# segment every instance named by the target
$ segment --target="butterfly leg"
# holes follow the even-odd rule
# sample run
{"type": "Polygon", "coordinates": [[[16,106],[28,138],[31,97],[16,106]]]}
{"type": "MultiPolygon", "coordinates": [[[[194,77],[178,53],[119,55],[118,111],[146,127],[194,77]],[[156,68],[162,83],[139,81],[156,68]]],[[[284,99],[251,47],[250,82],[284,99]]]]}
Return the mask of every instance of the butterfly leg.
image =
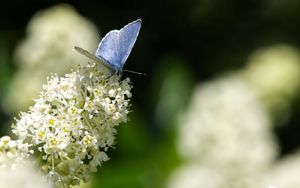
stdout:
{"type": "Polygon", "coordinates": [[[110,79],[111,77],[116,75],[120,78],[122,74],[121,71],[117,71],[119,70],[112,72],[108,74],[103,78],[106,79],[110,79]]]}

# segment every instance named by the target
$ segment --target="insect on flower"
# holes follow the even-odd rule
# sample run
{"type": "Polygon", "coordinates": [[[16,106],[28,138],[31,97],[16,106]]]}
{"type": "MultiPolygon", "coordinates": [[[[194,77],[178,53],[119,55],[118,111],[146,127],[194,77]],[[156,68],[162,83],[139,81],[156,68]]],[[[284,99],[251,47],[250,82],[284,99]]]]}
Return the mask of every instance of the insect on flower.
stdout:
{"type": "Polygon", "coordinates": [[[126,70],[123,70],[123,67],[136,41],[141,27],[142,19],[137,20],[132,22],[126,25],[120,30],[113,30],[106,34],[99,44],[95,55],[94,55],[86,50],[76,46],[74,48],[76,51],[85,56],[96,62],[100,63],[110,70],[114,74],[120,74],[124,71],[126,71],[138,74],[143,74],[138,72],[126,70]]]}

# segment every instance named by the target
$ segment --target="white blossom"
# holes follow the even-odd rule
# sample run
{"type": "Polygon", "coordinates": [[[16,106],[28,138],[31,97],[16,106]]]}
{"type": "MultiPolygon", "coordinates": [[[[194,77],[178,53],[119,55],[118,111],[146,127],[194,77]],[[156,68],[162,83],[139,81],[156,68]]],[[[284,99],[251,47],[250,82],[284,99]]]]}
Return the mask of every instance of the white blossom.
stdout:
{"type": "Polygon", "coordinates": [[[222,165],[238,164],[256,171],[260,168],[267,168],[274,159],[277,153],[275,141],[273,143],[273,136],[269,131],[271,126],[269,116],[254,95],[245,81],[239,77],[234,76],[224,79],[220,79],[210,83],[202,84],[200,87],[196,88],[189,107],[187,111],[180,121],[178,147],[180,154],[187,160],[193,160],[218,163],[222,165]]]}
{"type": "Polygon", "coordinates": [[[118,75],[114,75],[108,78],[102,73],[101,68],[98,64],[91,64],[86,67],[81,68],[62,77],[53,74],[48,80],[47,84],[43,86],[43,89],[39,98],[35,100],[35,105],[31,107],[28,112],[23,112],[13,127],[13,131],[22,143],[38,148],[36,155],[41,155],[44,164],[43,168],[47,171],[48,177],[58,185],[63,185],[67,187],[79,184],[80,180],[88,181],[90,177],[91,172],[95,172],[100,165],[109,158],[105,152],[114,145],[115,141],[116,128],[120,123],[128,121],[127,119],[131,86],[128,78],[121,80],[118,75]]]}
{"type": "Polygon", "coordinates": [[[15,162],[14,165],[5,166],[0,168],[0,187],[3,188],[53,188],[53,186],[51,182],[47,181],[35,166],[34,167],[32,161],[26,160],[22,160],[24,161],[15,162]]]}
{"type": "Polygon", "coordinates": [[[275,185],[279,188],[291,188],[300,187],[299,170],[300,172],[300,154],[299,149],[295,152],[284,157],[276,162],[273,166],[268,172],[265,176],[265,180],[266,184],[270,184],[275,185]]]}
{"type": "Polygon", "coordinates": [[[0,138],[0,168],[13,166],[13,165],[21,162],[25,159],[26,160],[33,152],[34,151],[29,149],[30,145],[26,143],[23,143],[19,140],[13,140],[8,136],[4,136],[0,138]]]}
{"type": "Polygon", "coordinates": [[[190,105],[179,121],[178,146],[179,155],[184,159],[184,163],[172,173],[167,184],[167,188],[178,188],[182,187],[189,188],[199,187],[220,188],[245,188],[262,187],[263,175],[269,168],[273,162],[277,154],[276,146],[273,136],[270,132],[270,120],[268,115],[263,108],[245,80],[237,76],[228,77],[203,84],[196,88],[191,100],[190,105]]]}

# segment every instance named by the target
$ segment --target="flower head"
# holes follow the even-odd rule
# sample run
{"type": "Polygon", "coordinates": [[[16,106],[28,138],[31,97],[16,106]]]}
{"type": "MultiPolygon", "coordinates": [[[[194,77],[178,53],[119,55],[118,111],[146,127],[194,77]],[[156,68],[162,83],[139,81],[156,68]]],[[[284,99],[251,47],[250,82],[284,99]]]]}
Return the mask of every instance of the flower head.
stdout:
{"type": "Polygon", "coordinates": [[[30,160],[22,160],[24,161],[19,161],[15,163],[12,165],[4,166],[0,168],[0,187],[18,188],[22,187],[23,188],[53,188],[53,186],[51,182],[45,180],[42,175],[30,160]]]}
{"type": "Polygon", "coordinates": [[[29,155],[33,153],[33,150],[30,150],[29,147],[30,145],[26,143],[22,143],[22,142],[17,140],[13,140],[8,136],[4,136],[0,138],[0,168],[2,168],[8,166],[8,167],[13,166],[17,163],[21,163],[23,160],[28,158],[30,156],[29,155]]]}
{"type": "Polygon", "coordinates": [[[44,168],[48,173],[49,178],[55,182],[67,186],[79,184],[80,180],[87,181],[91,172],[95,172],[100,165],[105,161],[109,159],[106,152],[115,142],[116,126],[127,120],[131,86],[128,78],[121,81],[116,74],[108,78],[101,70],[98,64],[92,64],[59,78],[56,74],[48,78],[48,83],[44,85],[39,99],[35,100],[35,105],[31,107],[29,111],[21,114],[20,118],[13,127],[13,131],[23,143],[27,143],[38,148],[37,153],[41,155],[44,162],[44,168]]]}

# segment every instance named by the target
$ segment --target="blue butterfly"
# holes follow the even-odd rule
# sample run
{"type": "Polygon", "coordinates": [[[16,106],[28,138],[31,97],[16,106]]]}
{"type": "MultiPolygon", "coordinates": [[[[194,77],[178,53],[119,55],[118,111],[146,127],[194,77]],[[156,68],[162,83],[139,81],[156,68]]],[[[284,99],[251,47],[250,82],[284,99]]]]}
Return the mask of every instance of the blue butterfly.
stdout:
{"type": "Polygon", "coordinates": [[[99,44],[99,45],[96,51],[96,55],[94,55],[89,52],[88,51],[76,46],[73,48],[81,54],[97,62],[100,62],[115,73],[122,73],[124,65],[137,39],[141,27],[142,19],[137,20],[132,22],[126,25],[120,30],[113,30],[106,34],[99,44]]]}

